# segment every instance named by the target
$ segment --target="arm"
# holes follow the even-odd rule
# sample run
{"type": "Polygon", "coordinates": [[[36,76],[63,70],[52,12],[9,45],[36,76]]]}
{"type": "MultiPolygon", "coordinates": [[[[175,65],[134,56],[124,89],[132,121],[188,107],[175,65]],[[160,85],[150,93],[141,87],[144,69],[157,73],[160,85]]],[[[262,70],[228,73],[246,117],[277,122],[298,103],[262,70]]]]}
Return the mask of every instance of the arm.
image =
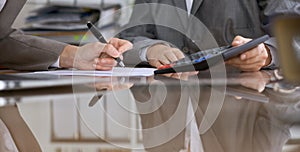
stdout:
{"type": "Polygon", "coordinates": [[[1,46],[0,56],[3,57],[0,61],[0,65],[4,66],[8,68],[20,70],[48,70],[48,68],[60,58],[59,65],[63,68],[74,68],[86,70],[110,70],[116,65],[116,61],[111,57],[118,57],[122,55],[122,53],[126,51],[132,47],[131,43],[127,41],[114,38],[110,40],[110,44],[103,44],[98,42],[94,43],[90,43],[80,47],[69,45],[55,41],[40,38],[32,36],[24,35],[18,31],[16,31],[4,39],[0,41],[0,48],[1,46]]]}
{"type": "Polygon", "coordinates": [[[11,28],[12,24],[25,2],[26,1],[9,0],[6,4],[0,14],[0,57],[0,65],[8,68],[20,70],[46,70],[60,58],[60,67],[67,68],[87,69],[108,70],[112,69],[116,64],[115,60],[111,57],[119,57],[124,52],[133,46],[128,41],[117,39],[112,39],[109,44],[91,43],[81,47],[74,46],[51,40],[33,36],[25,35],[20,31],[11,28]]]}
{"type": "MultiPolygon", "coordinates": [[[[263,68],[273,69],[279,67],[279,64],[277,56],[277,50],[276,41],[275,37],[272,37],[264,43],[259,45],[255,48],[248,51],[237,57],[227,61],[227,63],[239,68],[244,71],[257,71],[263,68]]],[[[286,0],[282,1],[274,0],[257,0],[260,10],[261,26],[267,34],[273,36],[271,27],[273,27],[273,21],[277,16],[287,14],[299,15],[300,13],[299,9],[300,3],[295,0],[286,0]]],[[[233,40],[232,45],[235,46],[241,45],[251,40],[249,39],[238,36],[233,40]]]]}
{"type": "Polygon", "coordinates": [[[149,4],[146,3],[159,3],[154,0],[140,0],[135,2],[135,6],[129,22],[126,26],[124,32],[120,33],[120,37],[126,39],[130,41],[134,44],[134,48],[124,54],[125,62],[134,65],[139,63],[142,61],[149,61],[151,65],[157,67],[156,63],[151,62],[152,59],[156,60],[157,58],[153,55],[157,54],[161,55],[165,52],[169,52],[165,49],[173,49],[169,43],[165,41],[161,40],[157,37],[157,30],[156,32],[157,27],[154,20],[156,18],[151,15],[155,12],[151,9],[155,9],[149,4]],[[161,46],[158,54],[156,53],[149,56],[149,51],[152,47],[157,49],[157,46],[161,46]]]}
{"type": "MultiPolygon", "coordinates": [[[[262,23],[262,27],[269,35],[273,35],[272,31],[272,27],[274,26],[272,21],[278,16],[287,15],[300,15],[300,4],[299,0],[285,0],[281,1],[275,0],[258,0],[258,3],[261,10],[261,15],[260,13],[262,23]]],[[[279,62],[277,56],[277,45],[275,37],[273,37],[264,43],[269,50],[270,50],[270,54],[272,58],[271,64],[266,67],[269,68],[279,67],[279,62]]]]}
{"type": "Polygon", "coordinates": [[[0,49],[1,47],[0,54],[1,58],[0,59],[0,65],[10,68],[14,69],[25,70],[46,69],[57,60],[58,56],[66,45],[66,44],[56,42],[25,35],[21,32],[11,28],[12,24],[22,8],[26,1],[27,0],[10,0],[6,2],[6,3],[3,9],[0,14],[0,49]]]}

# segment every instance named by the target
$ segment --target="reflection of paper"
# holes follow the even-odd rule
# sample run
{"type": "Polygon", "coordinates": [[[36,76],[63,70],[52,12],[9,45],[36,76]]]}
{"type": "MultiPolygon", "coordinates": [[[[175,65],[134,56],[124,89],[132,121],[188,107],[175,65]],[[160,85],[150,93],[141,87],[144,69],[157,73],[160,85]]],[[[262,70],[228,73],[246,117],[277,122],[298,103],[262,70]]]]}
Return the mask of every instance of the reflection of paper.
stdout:
{"type": "Polygon", "coordinates": [[[153,68],[126,68],[116,67],[112,69],[114,70],[108,71],[100,71],[94,70],[90,71],[82,70],[65,70],[47,71],[36,72],[34,73],[43,74],[49,74],[58,75],[77,76],[150,76],[154,74],[154,70],[157,70],[153,68]]]}

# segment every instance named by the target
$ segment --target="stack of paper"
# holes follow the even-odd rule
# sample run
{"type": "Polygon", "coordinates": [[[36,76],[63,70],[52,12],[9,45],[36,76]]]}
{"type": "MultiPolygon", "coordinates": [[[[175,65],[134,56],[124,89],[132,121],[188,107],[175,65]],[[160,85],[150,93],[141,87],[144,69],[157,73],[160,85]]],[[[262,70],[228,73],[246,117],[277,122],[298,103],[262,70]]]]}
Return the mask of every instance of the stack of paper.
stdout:
{"type": "Polygon", "coordinates": [[[49,30],[74,30],[87,29],[86,24],[87,21],[96,22],[99,20],[100,16],[100,10],[98,9],[84,8],[79,7],[59,6],[47,6],[49,7],[44,7],[40,9],[33,11],[34,15],[29,16],[26,20],[27,23],[31,25],[32,28],[44,29],[49,30]]]}
{"type": "Polygon", "coordinates": [[[74,76],[150,76],[154,75],[154,70],[157,70],[153,68],[124,68],[116,67],[112,69],[114,70],[108,71],[99,71],[93,70],[89,71],[83,70],[65,70],[47,71],[36,72],[34,73],[43,74],[51,74],[55,75],[74,76]]]}

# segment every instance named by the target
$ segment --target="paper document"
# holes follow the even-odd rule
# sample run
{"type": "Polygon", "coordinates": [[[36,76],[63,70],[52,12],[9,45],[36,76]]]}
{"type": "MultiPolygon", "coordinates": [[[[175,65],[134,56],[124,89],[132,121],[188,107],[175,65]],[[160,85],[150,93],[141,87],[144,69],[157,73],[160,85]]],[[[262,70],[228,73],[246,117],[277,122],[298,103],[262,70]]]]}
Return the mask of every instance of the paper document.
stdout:
{"type": "Polygon", "coordinates": [[[83,70],[65,70],[47,71],[42,71],[36,72],[34,73],[43,74],[51,74],[56,75],[75,76],[149,76],[154,75],[154,70],[157,70],[153,68],[129,68],[115,67],[111,71],[107,71],[89,70],[91,71],[83,70]]]}

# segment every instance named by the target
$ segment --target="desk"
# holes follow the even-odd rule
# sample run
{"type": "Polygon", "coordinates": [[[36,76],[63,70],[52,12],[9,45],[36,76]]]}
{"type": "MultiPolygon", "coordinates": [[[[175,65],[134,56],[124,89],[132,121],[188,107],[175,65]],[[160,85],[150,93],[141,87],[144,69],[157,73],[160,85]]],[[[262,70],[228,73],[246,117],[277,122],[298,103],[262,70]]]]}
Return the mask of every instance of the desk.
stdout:
{"type": "Polygon", "coordinates": [[[174,78],[163,76],[122,78],[117,77],[107,83],[91,85],[68,86],[61,88],[43,88],[45,89],[0,92],[0,96],[11,105],[17,105],[23,118],[33,133],[43,151],[51,152],[84,151],[175,151],[222,151],[226,152],[239,151],[253,152],[262,151],[295,151],[294,147],[299,148],[300,144],[296,133],[300,131],[297,125],[300,121],[300,92],[296,90],[289,93],[282,93],[274,91],[271,85],[260,93],[252,88],[260,88],[259,84],[264,86],[271,83],[269,73],[261,72],[252,73],[236,73],[225,78],[219,77],[212,86],[208,74],[203,72],[198,75],[173,75],[174,78]],[[98,97],[102,94],[106,94],[93,104],[89,104],[94,97],[98,97]],[[110,82],[114,82],[113,87],[109,86],[110,82]]]}

